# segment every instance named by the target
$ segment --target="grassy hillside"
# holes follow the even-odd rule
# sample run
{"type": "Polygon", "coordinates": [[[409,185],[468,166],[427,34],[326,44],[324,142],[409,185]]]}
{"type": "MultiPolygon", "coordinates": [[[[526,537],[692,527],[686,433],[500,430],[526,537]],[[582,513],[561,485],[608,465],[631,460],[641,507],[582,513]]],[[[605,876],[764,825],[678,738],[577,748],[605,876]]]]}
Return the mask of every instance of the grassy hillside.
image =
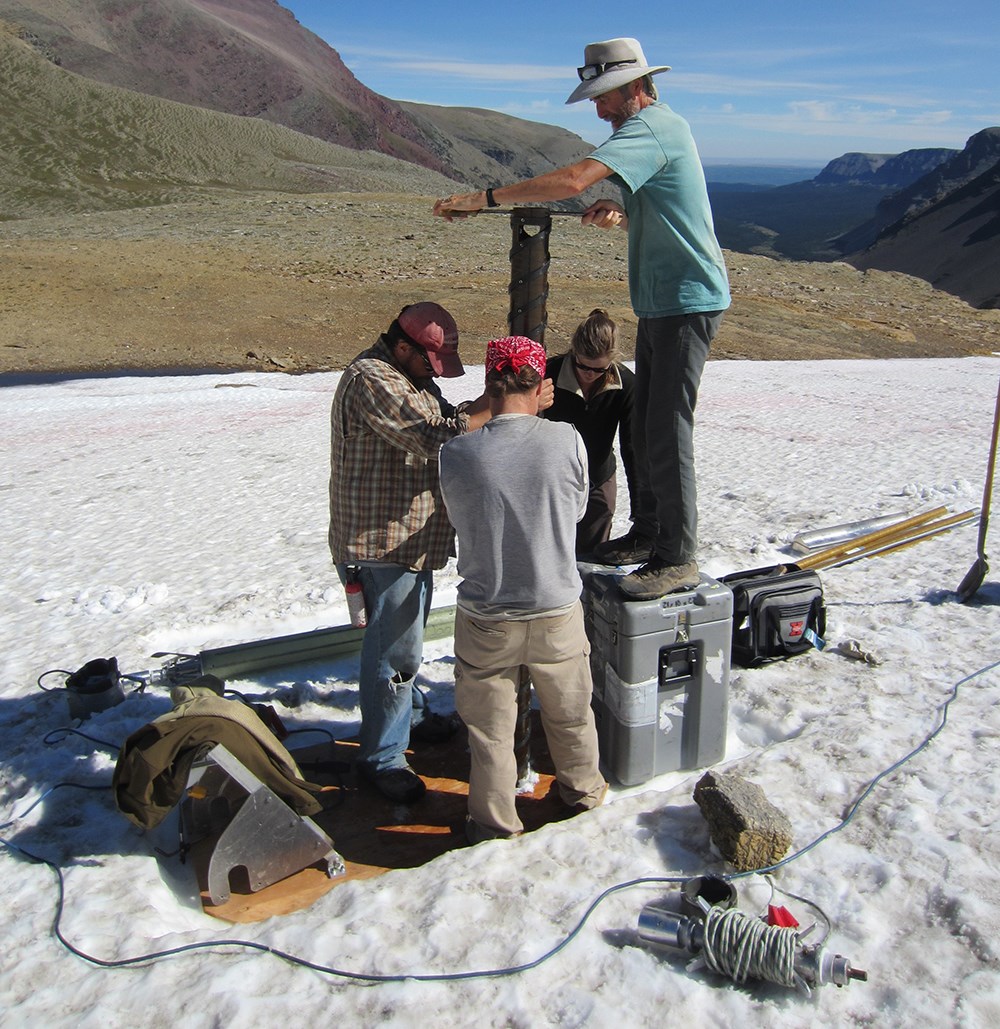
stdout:
{"type": "Polygon", "coordinates": [[[459,165],[470,167],[473,183],[481,181],[503,183],[530,177],[578,160],[588,155],[595,148],[576,135],[560,128],[513,117],[485,109],[435,106],[400,101],[400,106],[424,128],[429,138],[448,150],[441,155],[459,165]]]}
{"type": "Polygon", "coordinates": [[[413,192],[429,195],[450,191],[455,184],[437,173],[379,154],[349,150],[268,122],[204,110],[97,83],[56,67],[17,37],[14,27],[0,23],[0,154],[0,220],[43,214],[143,206],[187,199],[210,190],[271,190],[294,193],[330,191],[413,192]]]}
{"type": "MultiPolygon", "coordinates": [[[[445,107],[399,102],[401,106],[425,133],[431,147],[448,165],[465,169],[464,175],[470,188],[483,188],[488,185],[503,185],[533,177],[582,159],[591,153],[594,147],[575,134],[560,128],[478,108],[445,107]]],[[[576,198],[545,205],[557,209],[582,210],[599,197],[606,196],[620,200],[620,190],[609,183],[601,183],[576,198]]]]}

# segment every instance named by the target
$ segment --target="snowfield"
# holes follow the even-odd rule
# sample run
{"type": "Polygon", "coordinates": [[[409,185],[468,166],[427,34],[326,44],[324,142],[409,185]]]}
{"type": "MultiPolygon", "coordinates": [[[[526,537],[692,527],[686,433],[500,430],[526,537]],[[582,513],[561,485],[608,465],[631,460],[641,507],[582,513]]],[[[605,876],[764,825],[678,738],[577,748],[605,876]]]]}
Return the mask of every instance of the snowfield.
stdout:
{"type": "MultiPolygon", "coordinates": [[[[771,983],[738,984],[643,943],[635,931],[641,907],[678,889],[671,880],[615,890],[581,920],[604,890],[638,879],[676,880],[726,871],[691,795],[701,770],[668,773],[631,789],[614,785],[602,809],[515,839],[458,850],[419,868],[337,886],[303,912],[235,927],[203,914],[189,868],[157,852],[177,846],[169,825],[145,837],[116,812],[108,786],[121,741],[170,706],[164,690],[135,694],[71,732],[65,695],[36,686],[40,673],[114,655],[126,673],[160,667],[154,652],[184,652],[347,623],[346,601],[326,549],[329,410],[338,375],[330,374],[91,378],[0,388],[3,602],[0,692],[0,837],[22,849],[0,848],[0,1025],[16,1027],[256,1027],[293,1019],[304,1025],[588,1027],[657,1025],[801,1027],[831,1025],[988,1027],[1000,1024],[1000,772],[1000,560],[971,604],[959,605],[953,592],[977,555],[975,522],[899,552],[821,572],[828,608],[827,649],[755,670],[732,669],[727,754],[720,766],[758,783],[793,823],[796,852],[837,826],[876,776],[917,750],[867,795],[850,822],[777,872],[774,884],[819,906],[832,922],[827,946],[869,973],[869,981],[820,988],[810,997],[771,983]],[[360,982],[231,943],[110,969],[69,953],[52,934],[60,894],[54,872],[23,850],[61,866],[66,884],[59,929],[72,946],[105,963],[216,941],[249,941],[323,967],[366,976],[455,976],[534,962],[580,929],[554,956],[519,974],[431,981],[360,982]],[[847,659],[835,646],[852,639],[881,660],[877,666],[847,659]]],[[[785,363],[712,362],[704,375],[697,433],[702,568],[713,576],[788,561],[796,533],[837,523],[945,505],[954,513],[980,507],[1000,360],[975,359],[785,363]]],[[[320,727],[346,737],[358,729],[355,658],[229,683],[240,692],[269,696],[290,728],[320,727]]],[[[429,641],[420,678],[437,710],[453,711],[452,640],[429,641]]],[[[737,880],[741,908],[753,915],[766,908],[772,890],[761,877],[737,880]]],[[[442,384],[455,402],[479,394],[482,367],[442,384]]],[[[452,604],[457,580],[454,562],[436,576],[435,605],[452,604]]],[[[810,906],[777,894],[805,926],[818,919],[810,906]]],[[[617,525],[624,530],[628,511],[623,489],[617,525]]]]}

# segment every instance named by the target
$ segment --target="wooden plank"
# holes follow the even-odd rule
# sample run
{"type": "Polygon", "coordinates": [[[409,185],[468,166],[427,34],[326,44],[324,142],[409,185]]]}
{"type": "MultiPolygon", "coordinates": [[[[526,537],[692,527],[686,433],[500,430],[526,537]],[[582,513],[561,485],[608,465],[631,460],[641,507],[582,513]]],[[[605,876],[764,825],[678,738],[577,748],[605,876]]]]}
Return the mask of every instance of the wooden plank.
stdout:
{"type": "Polygon", "coordinates": [[[812,566],[816,569],[838,567],[856,560],[869,558],[896,551],[916,544],[921,541],[977,519],[977,512],[970,510],[910,530],[907,534],[886,540],[880,544],[870,545],[861,551],[837,557],[833,557],[821,564],[812,566]]]}
{"type": "MultiPolygon", "coordinates": [[[[393,804],[351,770],[339,771],[337,765],[349,766],[359,750],[355,741],[318,745],[294,753],[307,780],[338,787],[323,811],[313,819],[332,839],[347,868],[347,875],[331,880],[315,865],[255,893],[235,874],[231,880],[231,898],[223,905],[213,905],[207,891],[207,867],[215,840],[205,840],[191,849],[205,913],[233,923],[253,922],[301,910],[342,883],[376,877],[391,871],[419,867],[447,852],[468,845],[464,830],[467,807],[469,760],[464,726],[449,742],[408,752],[408,760],[427,785],[427,794],[414,805],[393,804]]],[[[538,713],[533,711],[532,766],[537,779],[530,793],[518,795],[516,804],[526,831],[533,831],[549,823],[569,817],[571,812],[560,800],[538,713]]]]}
{"type": "Polygon", "coordinates": [[[911,531],[947,514],[947,508],[942,506],[903,520],[893,525],[828,548],[800,559],[795,562],[800,569],[813,569],[827,566],[830,561],[857,551],[863,551],[872,546],[876,546],[888,541],[903,537],[911,531]]]}

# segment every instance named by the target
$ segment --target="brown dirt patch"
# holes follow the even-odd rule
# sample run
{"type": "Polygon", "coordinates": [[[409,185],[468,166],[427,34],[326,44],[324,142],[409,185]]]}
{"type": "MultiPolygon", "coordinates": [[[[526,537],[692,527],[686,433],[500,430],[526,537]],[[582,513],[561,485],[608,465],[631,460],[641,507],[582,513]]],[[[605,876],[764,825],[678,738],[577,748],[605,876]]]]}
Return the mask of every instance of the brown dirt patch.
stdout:
{"type": "MultiPolygon", "coordinates": [[[[0,373],[211,368],[309,370],[339,368],[378,334],[405,303],[433,298],[453,311],[461,329],[463,358],[481,364],[483,342],[507,331],[510,230],[507,216],[485,216],[450,225],[430,216],[430,198],[348,194],[302,197],[264,194],[220,196],[189,204],[0,223],[0,373]]],[[[727,253],[735,301],[713,348],[715,358],[769,359],[963,356],[1000,351],[1000,311],[979,311],[917,279],[894,273],[860,272],[844,264],[793,263],[727,253]]],[[[555,218],[551,239],[547,343],[553,352],[564,348],[575,325],[595,306],[606,307],[621,322],[627,353],[634,342],[635,321],[628,304],[624,233],[582,229],[574,218],[555,218]]]]}

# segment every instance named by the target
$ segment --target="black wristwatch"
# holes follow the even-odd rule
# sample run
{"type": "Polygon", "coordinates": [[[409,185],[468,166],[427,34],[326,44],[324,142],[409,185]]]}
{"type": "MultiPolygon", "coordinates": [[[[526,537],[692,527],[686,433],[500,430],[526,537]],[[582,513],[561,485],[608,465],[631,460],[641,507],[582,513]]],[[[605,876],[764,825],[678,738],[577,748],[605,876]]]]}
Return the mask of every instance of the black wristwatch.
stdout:
{"type": "Polygon", "coordinates": [[[486,201],[489,208],[494,208],[500,206],[499,202],[494,198],[493,191],[493,186],[485,190],[486,201]]]}

